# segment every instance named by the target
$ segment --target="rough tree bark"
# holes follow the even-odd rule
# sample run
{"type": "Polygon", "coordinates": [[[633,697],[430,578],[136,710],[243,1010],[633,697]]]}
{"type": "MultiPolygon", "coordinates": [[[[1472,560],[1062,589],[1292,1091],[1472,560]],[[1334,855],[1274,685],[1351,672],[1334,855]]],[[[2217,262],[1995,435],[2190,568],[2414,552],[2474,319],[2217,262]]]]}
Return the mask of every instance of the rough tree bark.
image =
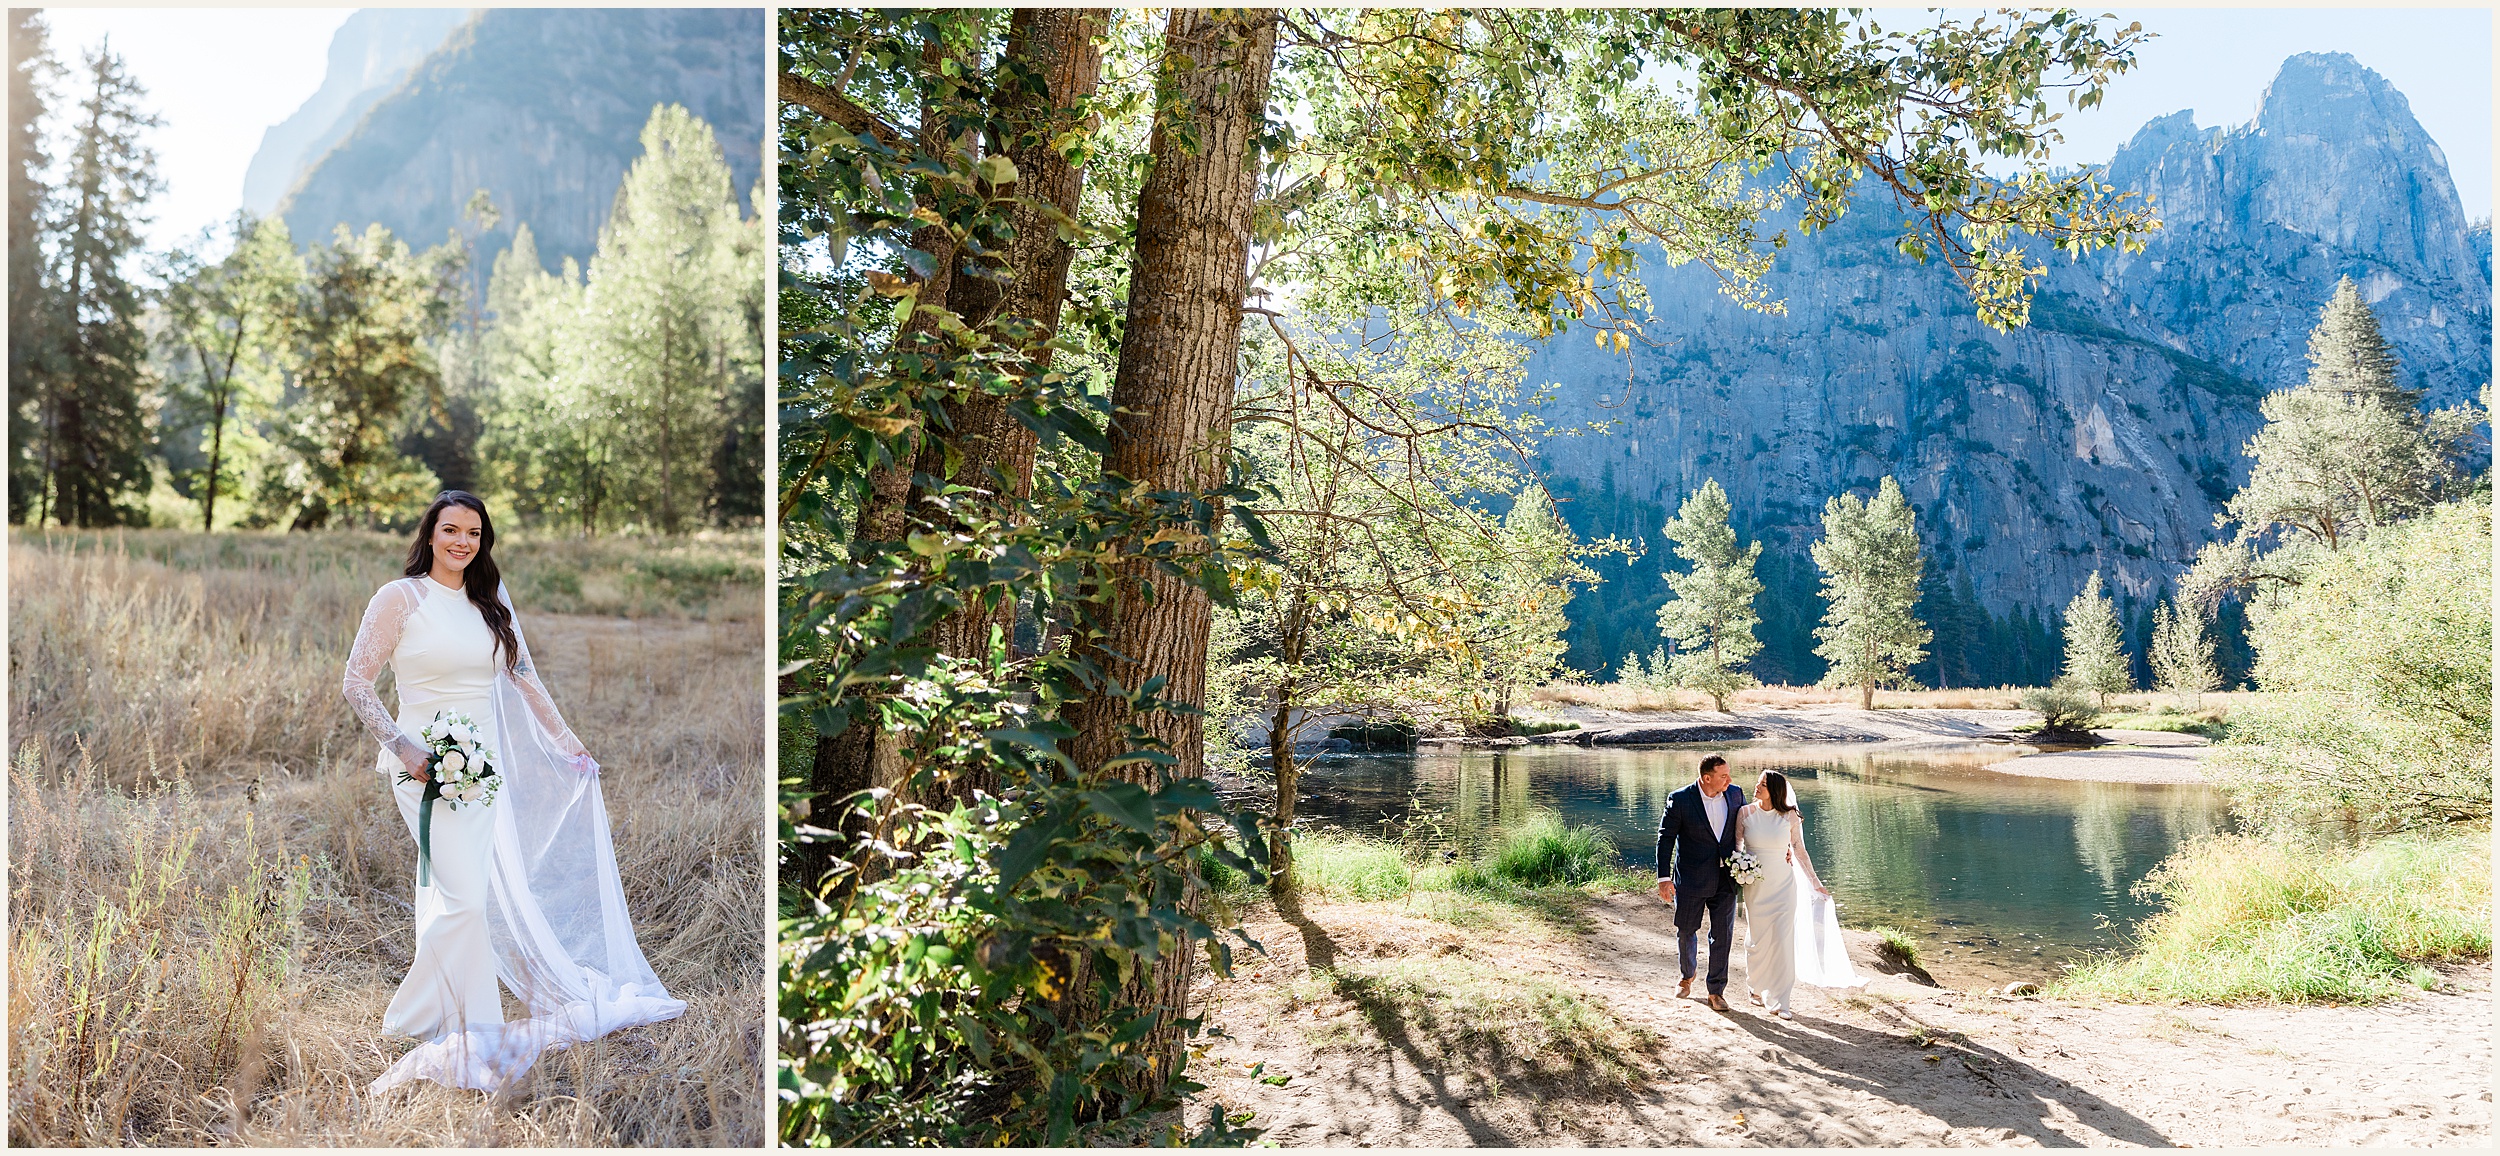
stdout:
{"type": "MultiPolygon", "coordinates": [[[[899,752],[898,740],[875,723],[873,713],[866,713],[837,734],[818,737],[810,773],[810,789],[828,803],[869,787],[891,787],[899,752]]],[[[858,548],[873,551],[889,548],[904,537],[913,455],[904,453],[895,464],[872,471],[852,537],[858,548]]],[[[836,92],[786,73],[780,79],[781,95],[835,121],[854,133],[865,133],[892,145],[901,135],[836,92]]],[[[951,233],[939,225],[927,225],[912,233],[911,245],[933,258],[934,273],[918,281],[918,300],[930,303],[948,302],[958,251],[951,233]]],[[[812,884],[829,868],[838,848],[811,845],[794,849],[787,862],[792,878],[812,884]]],[[[934,105],[923,105],[916,148],[925,155],[940,155],[955,144],[945,136],[945,119],[934,105]]],[[[900,327],[895,344],[905,347],[925,340],[939,327],[933,314],[916,311],[900,327]]],[[[924,60],[934,73],[942,46],[933,37],[924,50],[924,60]]]]}
{"type": "MultiPolygon", "coordinates": [[[[1167,24],[1161,109],[1150,145],[1152,167],[1140,195],[1127,324],[1116,377],[1105,473],[1152,491],[1205,492],[1224,482],[1257,176],[1257,140],[1262,132],[1277,29],[1274,9],[1232,10],[1221,17],[1204,10],[1174,9],[1167,24]],[[1170,132],[1174,122],[1190,122],[1195,132],[1170,132]]],[[[1204,590],[1133,563],[1117,574],[1109,600],[1078,641],[1087,657],[1126,690],[1161,675],[1163,698],[1192,706],[1203,703],[1211,604],[1204,590]]],[[[1078,732],[1068,749],[1080,766],[1096,767],[1131,748],[1124,730],[1132,721],[1161,740],[1178,760],[1172,773],[1195,776],[1203,771],[1204,737],[1200,716],[1155,710],[1135,719],[1124,700],[1099,694],[1077,705],[1069,717],[1078,732]]],[[[1195,956],[1184,944],[1121,993],[1120,1003],[1159,1012],[1146,1046],[1156,1058],[1150,1086],[1176,1071],[1185,1058],[1180,1027],[1195,956]]],[[[1153,766],[1132,762],[1126,776],[1151,783],[1153,766]]]]}
{"type": "MultiPolygon", "coordinates": [[[[1083,186],[1083,172],[1064,158],[1053,143],[1061,133],[1081,124],[1074,112],[1098,87],[1108,11],[1095,9],[1020,8],[1012,15],[1006,58],[1022,62],[1039,74],[1041,86],[1021,85],[1004,92],[1011,134],[1005,151],[1020,175],[1011,191],[1020,199],[1011,217],[1013,233],[1003,257],[1014,279],[985,307],[960,289],[978,284],[996,294],[994,283],[964,277],[949,306],[962,297],[966,323],[979,325],[994,308],[1000,316],[1031,320],[1045,339],[1059,327],[1074,250],[1043,205],[1071,219],[1078,212],[1083,186]]],[[[1030,496],[1036,437],[992,398],[973,398],[952,413],[961,459],[948,481],[985,490],[1003,478],[1002,505],[1030,496]]],[[[968,608],[944,619],[937,628],[937,646],[944,653],[967,658],[985,652],[992,624],[1014,637],[1015,605],[1008,599],[994,608],[968,608]]],[[[1048,373],[1053,352],[1043,347],[1023,369],[1028,376],[1048,373]]]]}
{"type": "MultiPolygon", "coordinates": [[[[1114,413],[1104,474],[1156,491],[1205,492],[1223,484],[1229,443],[1228,417],[1235,391],[1256,173],[1255,139],[1261,132],[1276,34],[1276,10],[1255,8],[1221,19],[1204,10],[1174,9],[1168,24],[1164,113],[1195,120],[1195,150],[1159,122],[1150,143],[1152,168],[1140,196],[1127,322],[1112,398],[1114,413]]],[[[1121,571],[1109,608],[1096,618],[1082,648],[1122,688],[1134,689],[1157,675],[1166,679],[1162,697],[1193,706],[1203,701],[1211,603],[1205,591],[1139,563],[1121,571]]],[[[1076,707],[1071,754],[1081,766],[1096,766],[1130,749],[1124,728],[1133,721],[1166,744],[1181,773],[1197,775],[1203,767],[1204,735],[1198,716],[1158,711],[1133,719],[1124,700],[1100,695],[1076,707]]],[[[1139,778],[1151,779],[1151,767],[1132,763],[1139,778]]]]}

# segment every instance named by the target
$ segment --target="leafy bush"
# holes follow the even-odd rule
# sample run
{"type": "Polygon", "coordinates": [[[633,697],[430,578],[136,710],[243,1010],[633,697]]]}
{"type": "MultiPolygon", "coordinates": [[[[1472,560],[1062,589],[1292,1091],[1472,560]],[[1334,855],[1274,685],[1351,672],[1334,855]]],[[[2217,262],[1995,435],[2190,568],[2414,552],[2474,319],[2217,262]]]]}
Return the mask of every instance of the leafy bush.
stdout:
{"type": "Polygon", "coordinates": [[[1003,650],[981,663],[938,657],[899,695],[812,712],[813,725],[871,725],[899,739],[905,782],[823,804],[794,789],[785,793],[784,845],[850,844],[815,888],[792,887],[780,933],[781,1135],[817,1145],[907,1144],[960,1146],[1022,1137],[1065,1145],[1174,1103],[1182,1075],[1154,1033],[1176,1016],[1144,991],[1163,963],[1203,949],[1217,974],[1229,974],[1230,949],[1189,894],[1228,885],[1197,873],[1210,862],[1258,888],[1264,838],[1249,815],[1229,812],[1202,779],[1160,776],[1151,788],[1103,771],[1069,774],[1056,745],[1075,732],[1053,716],[1055,680],[1042,676],[1036,703],[1011,691],[1003,650]],[[996,776],[1004,798],[976,791],[964,802],[948,780],[971,766],[996,776]]]}
{"type": "Polygon", "coordinates": [[[2091,692],[2061,681],[2049,687],[2024,690],[2020,700],[2021,708],[2043,715],[2042,732],[2074,732],[2086,729],[2099,714],[2097,697],[2091,692]]]}
{"type": "Polygon", "coordinates": [[[2240,836],[2213,837],[2181,848],[2138,885],[2138,893],[2161,900],[2167,908],[2144,925],[2134,953],[2085,966],[2061,981],[2058,993],[2155,1002],[2367,1002],[2385,999],[2429,978],[2424,963],[2490,954],[2490,836],[2478,832],[2437,838],[2394,837],[2357,852],[2240,836]]]}
{"type": "Polygon", "coordinates": [[[2233,718],[2231,738],[2215,751],[2246,811],[2277,826],[2297,826],[2329,817],[2368,831],[2488,823],[2492,814],[2491,507],[2486,494],[2379,531],[2360,543],[2317,558],[2300,584],[2252,603],[2250,638],[2258,656],[2254,677],[2267,696],[2233,718]]]}

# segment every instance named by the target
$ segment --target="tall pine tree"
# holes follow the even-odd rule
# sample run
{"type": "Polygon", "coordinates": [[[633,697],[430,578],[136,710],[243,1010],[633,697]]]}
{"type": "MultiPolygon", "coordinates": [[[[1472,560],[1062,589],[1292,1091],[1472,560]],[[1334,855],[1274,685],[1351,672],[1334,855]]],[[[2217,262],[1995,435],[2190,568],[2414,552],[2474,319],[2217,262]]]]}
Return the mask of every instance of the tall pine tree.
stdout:
{"type": "Polygon", "coordinates": [[[2423,391],[2404,389],[2398,383],[2399,364],[2391,347],[2382,335],[2374,315],[2350,276],[2340,278],[2307,343],[2311,367],[2305,385],[2312,391],[2353,400],[2369,398],[2406,411],[2419,407],[2423,391]]]}
{"type": "Polygon", "coordinates": [[[741,219],[729,172],[711,128],[679,105],[656,107],[642,132],[643,154],[628,171],[588,272],[588,331],[598,362],[592,377],[607,383],[622,448],[641,467],[627,474],[632,504],[664,532],[677,533],[706,511],[715,489],[711,469],[740,385],[760,379],[760,337],[746,310],[747,287],[760,280],[761,252],[752,223],[741,219]]]}
{"type": "Polygon", "coordinates": [[[1811,546],[1813,558],[1824,574],[1823,593],[1827,606],[1816,651],[1830,663],[1821,686],[1860,688],[1862,709],[1872,709],[1872,695],[1877,686],[1913,686],[1908,668],[1925,657],[1924,647],[1932,635],[1914,614],[1923,569],[1913,513],[1896,481],[1887,475],[1871,502],[1844,493],[1827,501],[1824,514],[1825,537],[1811,546]]]}
{"type": "Polygon", "coordinates": [[[2100,574],[2096,569],[2066,610],[2064,626],[2065,650],[2063,679],[2077,688],[2095,693],[2103,710],[2107,708],[2107,695],[2135,689],[2123,643],[2122,628],[2114,603],[2105,595],[2100,574]]]}
{"type": "Polygon", "coordinates": [[[1692,565],[1687,573],[1666,575],[1673,597],[1657,612],[1660,632],[1676,642],[1680,652],[1673,658],[1669,675],[1673,685],[1708,693],[1719,712],[1727,712],[1727,696],[1758,681],[1742,667],[1761,647],[1752,630],[1759,621],[1754,600],[1764,589],[1754,570],[1762,548],[1758,542],[1740,547],[1729,521],[1730,506],[1724,491],[1713,478],[1685,500],[1677,516],[1665,525],[1664,533],[1676,543],[1675,553],[1692,565]]]}
{"type": "Polygon", "coordinates": [[[57,371],[55,322],[64,314],[54,299],[57,290],[41,244],[52,208],[42,124],[52,99],[50,88],[60,69],[47,44],[47,29],[40,9],[9,10],[8,181],[6,217],[9,466],[9,521],[22,523],[47,478],[35,451],[43,418],[42,405],[57,371]]]}
{"type": "Polygon", "coordinates": [[[147,301],[125,266],[141,250],[146,200],[161,188],[153,153],[140,138],[160,120],[138,104],[145,93],[106,41],[84,58],[85,95],[66,167],[55,279],[60,288],[53,321],[59,337],[59,365],[36,400],[38,427],[34,438],[42,476],[33,521],[81,525],[117,524],[139,516],[130,499],[147,484],[146,343],[140,320],[147,301]]]}

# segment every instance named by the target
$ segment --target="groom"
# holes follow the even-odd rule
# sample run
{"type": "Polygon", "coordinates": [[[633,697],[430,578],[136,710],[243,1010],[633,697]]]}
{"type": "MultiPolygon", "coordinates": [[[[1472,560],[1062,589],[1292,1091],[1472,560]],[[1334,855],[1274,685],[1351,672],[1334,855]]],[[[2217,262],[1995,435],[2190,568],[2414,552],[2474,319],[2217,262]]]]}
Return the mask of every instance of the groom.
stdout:
{"type": "Polygon", "coordinates": [[[1738,840],[1736,817],[1746,800],[1743,792],[1732,785],[1725,758],[1714,754],[1702,760],[1699,781],[1672,793],[1660,826],[1657,851],[1659,897],[1672,905],[1678,934],[1681,980],[1677,997],[1689,998],[1697,963],[1696,939],[1706,910],[1711,926],[1707,986],[1709,1006],[1716,1010],[1729,1010],[1723,995],[1727,985],[1739,888],[1724,862],[1734,853],[1738,840]]]}

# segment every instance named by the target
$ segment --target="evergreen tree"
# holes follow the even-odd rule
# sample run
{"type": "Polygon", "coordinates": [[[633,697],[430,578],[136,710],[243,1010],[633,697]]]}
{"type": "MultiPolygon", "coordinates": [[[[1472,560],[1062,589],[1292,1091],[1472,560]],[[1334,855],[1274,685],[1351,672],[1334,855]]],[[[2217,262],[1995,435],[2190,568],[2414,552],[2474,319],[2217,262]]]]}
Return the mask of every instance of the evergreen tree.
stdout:
{"type": "Polygon", "coordinates": [[[2149,657],[2158,689],[2180,696],[2193,707],[2201,694],[2216,689],[2221,682],[2215,666],[2213,642],[2205,633],[2205,622],[2195,607],[2173,600],[2157,605],[2149,657]]]}
{"type": "Polygon", "coordinates": [[[1914,515],[1896,481],[1887,475],[1871,502],[1844,493],[1826,501],[1823,538],[1811,546],[1812,556],[1824,575],[1823,592],[1828,608],[1815,636],[1823,641],[1816,650],[1830,665],[1820,685],[1859,687],[1862,709],[1872,709],[1872,695],[1877,686],[1914,686],[1907,669],[1922,659],[1931,634],[1915,615],[1922,568],[1914,515]]]}
{"type": "Polygon", "coordinates": [[[60,344],[58,370],[44,377],[33,450],[42,466],[34,520],[83,525],[115,524],[140,516],[129,498],[148,484],[145,339],[140,323],[146,300],[125,266],[140,250],[145,203],[160,187],[153,152],[140,139],[160,121],[138,104],[145,92],[105,43],[84,59],[87,91],[66,165],[53,322],[60,344]]]}
{"type": "Polygon", "coordinates": [[[495,259],[486,301],[493,324],[484,335],[482,355],[493,387],[479,453],[493,472],[493,484],[524,515],[558,520],[590,534],[602,528],[612,495],[620,454],[609,435],[613,425],[601,391],[581,371],[584,286],[579,266],[568,258],[554,274],[542,266],[532,229],[522,223],[511,245],[495,259]]]}
{"type": "Polygon", "coordinates": [[[2370,310],[2348,278],[2338,286],[2310,340],[2311,369],[2305,385],[2269,395],[2260,404],[2268,423],[2243,451],[2256,461],[2246,485],[2225,504],[2228,517],[2242,525],[2242,540],[2280,528],[2299,539],[2298,548],[2336,550],[2378,528],[2429,508],[2454,475],[2455,451],[2478,420],[2471,406],[2424,415],[2417,408],[2421,393],[2398,387],[2396,361],[2370,310]]]}
{"type": "Polygon", "coordinates": [[[52,100],[50,86],[60,70],[49,49],[41,9],[9,10],[8,180],[7,205],[8,478],[10,523],[24,522],[32,499],[45,486],[45,473],[35,451],[43,418],[43,401],[57,372],[56,323],[65,315],[56,300],[57,289],[41,243],[54,207],[46,173],[49,163],[41,126],[52,100]]]}
{"type": "Polygon", "coordinates": [[[2411,410],[2420,406],[2422,391],[2403,389],[2397,383],[2398,363],[2391,346],[2382,335],[2373,312],[2350,277],[2341,277],[2308,340],[2308,358],[2311,364],[2306,383],[2308,390],[2349,400],[2375,399],[2394,409],[2411,410]]]}
{"type": "Polygon", "coordinates": [[[1666,575],[1674,597],[1658,610],[1658,627],[1679,649],[1667,677],[1673,685],[1708,693],[1719,712],[1727,712],[1727,696],[1758,681],[1742,667],[1761,647],[1752,630],[1759,620],[1753,603],[1764,588],[1754,570],[1762,549],[1758,542],[1739,547],[1729,520],[1729,500],[1715,479],[1709,479],[1684,502],[1677,516],[1666,524],[1663,532],[1676,543],[1675,553],[1690,563],[1690,571],[1666,575]]]}
{"type": "Polygon", "coordinates": [[[571,263],[552,275],[543,268],[526,224],[496,262],[485,298],[494,321],[480,353],[495,386],[480,444],[496,483],[527,514],[560,518],[589,531],[637,523],[677,532],[697,519],[732,520],[761,516],[763,237],[758,220],[742,218],[712,129],[679,106],[655,108],[642,133],[645,152],[625,178],[586,275],[571,263]]]}
{"type": "Polygon", "coordinates": [[[1580,559],[1591,550],[1577,539],[1542,486],[1531,483],[1519,490],[1502,522],[1493,553],[1485,560],[1481,579],[1470,593],[1472,609],[1465,631],[1467,659],[1478,683],[1491,692],[1482,707],[1494,719],[1508,718],[1514,691],[1541,685],[1565,673],[1563,632],[1569,627],[1565,610],[1577,586],[1593,583],[1595,575],[1580,559]]]}
{"type": "Polygon", "coordinates": [[[623,459],[636,467],[624,475],[631,504],[665,532],[679,532],[705,509],[713,490],[712,464],[724,434],[724,416],[738,410],[733,394],[750,377],[760,381],[760,337],[746,307],[750,284],[760,279],[761,253],[754,225],[741,217],[726,163],[711,128],[679,105],[656,107],[642,132],[643,154],[627,173],[589,269],[585,327],[592,364],[584,368],[605,387],[623,459]]]}
{"type": "Polygon", "coordinates": [[[2100,575],[2096,569],[2076,597],[2067,605],[2064,624],[2064,665],[2062,681],[2098,696],[2100,708],[2107,709],[2107,695],[2135,689],[2122,643],[2122,630],[2115,606],[2104,593],[2100,575]]]}

